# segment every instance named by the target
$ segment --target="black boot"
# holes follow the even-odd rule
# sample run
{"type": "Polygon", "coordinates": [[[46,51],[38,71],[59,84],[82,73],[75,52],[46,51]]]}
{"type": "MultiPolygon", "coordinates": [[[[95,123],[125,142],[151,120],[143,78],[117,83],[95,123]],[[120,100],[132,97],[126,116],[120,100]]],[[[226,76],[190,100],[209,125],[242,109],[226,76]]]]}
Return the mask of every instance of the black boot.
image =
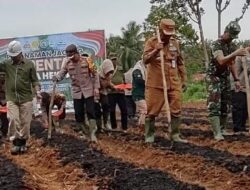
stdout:
{"type": "Polygon", "coordinates": [[[21,140],[17,138],[18,139],[14,139],[12,143],[13,143],[11,149],[12,150],[10,150],[12,155],[16,155],[20,153],[22,142],[21,140]]]}
{"type": "Polygon", "coordinates": [[[19,139],[21,140],[20,153],[24,153],[27,152],[26,141],[26,139],[19,139]]]}

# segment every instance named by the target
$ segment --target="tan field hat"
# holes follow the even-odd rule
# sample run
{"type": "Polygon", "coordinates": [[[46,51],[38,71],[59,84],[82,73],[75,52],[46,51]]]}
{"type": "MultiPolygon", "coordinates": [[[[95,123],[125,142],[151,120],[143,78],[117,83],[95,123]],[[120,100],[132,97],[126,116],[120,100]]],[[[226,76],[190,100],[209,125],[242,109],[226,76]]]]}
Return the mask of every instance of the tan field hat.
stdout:
{"type": "Polygon", "coordinates": [[[175,22],[171,19],[162,19],[160,23],[160,29],[162,30],[165,35],[175,35],[175,22]]]}

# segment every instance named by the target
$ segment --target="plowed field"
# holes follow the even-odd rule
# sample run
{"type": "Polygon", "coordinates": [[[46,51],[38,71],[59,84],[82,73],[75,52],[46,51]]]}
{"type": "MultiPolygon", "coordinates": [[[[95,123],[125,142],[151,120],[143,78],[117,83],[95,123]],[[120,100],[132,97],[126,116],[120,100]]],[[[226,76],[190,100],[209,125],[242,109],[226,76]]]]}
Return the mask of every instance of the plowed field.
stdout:
{"type": "Polygon", "coordinates": [[[156,140],[152,145],[144,143],[143,130],[130,125],[129,129],[126,133],[121,131],[98,133],[99,143],[91,143],[74,131],[72,116],[68,116],[62,127],[61,132],[54,132],[51,140],[47,140],[47,130],[41,127],[41,123],[37,120],[33,120],[31,131],[32,136],[27,154],[13,156],[9,154],[10,143],[3,140],[1,141],[0,158],[0,189],[13,190],[28,189],[51,190],[98,190],[201,190],[205,189],[212,190],[250,190],[250,136],[246,134],[226,136],[224,142],[217,142],[213,139],[207,117],[207,113],[205,103],[201,102],[199,103],[185,104],[183,110],[183,122],[181,131],[183,136],[190,142],[186,144],[178,143],[173,143],[167,138],[168,130],[164,122],[164,118],[158,118],[156,140]]]}

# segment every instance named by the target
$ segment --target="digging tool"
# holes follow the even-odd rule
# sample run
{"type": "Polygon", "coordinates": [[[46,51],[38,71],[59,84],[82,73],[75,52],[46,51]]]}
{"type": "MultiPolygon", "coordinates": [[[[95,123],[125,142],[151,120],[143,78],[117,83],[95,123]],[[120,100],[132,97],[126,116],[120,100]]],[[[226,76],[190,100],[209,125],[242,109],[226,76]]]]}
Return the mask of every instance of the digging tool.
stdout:
{"type": "Polygon", "coordinates": [[[57,84],[55,80],[53,83],[53,88],[50,101],[49,110],[49,122],[48,135],[48,139],[51,139],[52,127],[53,123],[52,125],[52,111],[54,103],[54,98],[55,94],[56,84],[57,84]]]}
{"type": "MultiPolygon", "coordinates": [[[[169,105],[168,98],[167,86],[165,74],[164,69],[165,71],[164,66],[164,54],[163,50],[160,51],[161,67],[162,76],[163,84],[164,98],[165,102],[164,106],[165,106],[167,117],[168,123],[168,127],[172,126],[171,125],[171,117],[169,105]]],[[[162,43],[160,36],[159,28],[157,27],[156,31],[157,37],[159,43],[162,43]]]]}
{"type": "Polygon", "coordinates": [[[248,114],[249,130],[249,134],[250,132],[250,90],[249,81],[248,72],[247,61],[247,57],[250,57],[250,55],[248,51],[247,52],[247,56],[244,56],[242,59],[242,63],[244,75],[246,87],[247,99],[247,104],[248,114]]]}

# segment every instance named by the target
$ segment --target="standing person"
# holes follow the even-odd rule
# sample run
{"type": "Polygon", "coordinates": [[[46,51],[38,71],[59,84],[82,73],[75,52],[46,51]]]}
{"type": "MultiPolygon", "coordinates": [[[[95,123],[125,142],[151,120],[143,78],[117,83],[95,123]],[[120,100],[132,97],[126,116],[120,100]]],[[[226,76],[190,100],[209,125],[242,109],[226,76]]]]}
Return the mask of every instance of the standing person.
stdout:
{"type": "MultiPolygon", "coordinates": [[[[236,57],[235,66],[237,75],[239,78],[240,85],[240,89],[236,89],[234,83],[232,75],[231,75],[232,103],[232,110],[233,128],[234,132],[247,132],[246,127],[246,121],[248,117],[247,102],[246,85],[245,81],[245,77],[243,67],[243,59],[245,59],[245,57],[236,57]]],[[[246,64],[248,77],[250,81],[250,45],[249,43],[246,49],[249,53],[246,58],[247,62],[246,64]]]]}
{"type": "MultiPolygon", "coordinates": [[[[124,92],[125,90],[125,95],[127,107],[127,111],[128,117],[129,120],[133,120],[135,117],[136,110],[136,106],[132,96],[132,89],[125,89],[124,92]]],[[[127,84],[132,84],[132,76],[133,68],[131,68],[125,73],[124,74],[124,82],[127,84]]]]}
{"type": "Polygon", "coordinates": [[[8,46],[7,54],[12,59],[9,59],[0,64],[0,71],[5,72],[5,82],[7,106],[8,110],[7,114],[10,121],[9,132],[9,137],[13,144],[11,151],[12,154],[24,153],[27,149],[26,147],[26,143],[30,136],[30,125],[32,117],[32,98],[33,100],[32,88],[35,88],[37,96],[40,98],[40,91],[39,84],[35,68],[33,62],[25,58],[22,53],[21,43],[18,41],[11,41],[8,46]]]}
{"type": "Polygon", "coordinates": [[[72,83],[72,93],[75,112],[75,118],[78,125],[82,127],[83,131],[89,135],[91,141],[97,141],[95,133],[97,129],[96,125],[96,121],[94,105],[94,97],[99,95],[99,90],[100,86],[99,82],[99,78],[93,66],[88,63],[86,59],[80,55],[77,49],[76,45],[72,44],[66,47],[66,54],[67,58],[63,62],[61,70],[53,77],[53,81],[60,81],[64,78],[67,73],[69,73],[72,83]],[[84,124],[85,104],[86,108],[87,115],[89,122],[89,128],[84,124]]]}
{"type": "Polygon", "coordinates": [[[212,126],[213,131],[214,135],[214,139],[219,140],[223,140],[224,138],[222,132],[225,136],[224,130],[227,125],[228,108],[230,97],[230,72],[231,70],[236,89],[240,88],[240,84],[235,68],[234,61],[237,56],[242,56],[246,54],[244,47],[237,50],[235,43],[232,42],[233,39],[236,39],[241,30],[241,29],[238,23],[232,20],[226,27],[222,36],[218,40],[213,43],[212,48],[211,56],[212,58],[209,64],[206,77],[206,80],[208,84],[208,103],[209,119],[212,126]]]}
{"type": "Polygon", "coordinates": [[[147,111],[147,107],[145,97],[145,87],[146,73],[146,69],[145,65],[142,60],[139,60],[135,65],[133,69],[132,76],[132,95],[134,102],[135,100],[136,107],[136,111],[138,115],[139,118],[138,119],[137,125],[139,126],[143,126],[144,128],[145,122],[145,118],[147,111]]]}
{"type": "MultiPolygon", "coordinates": [[[[121,114],[121,121],[122,129],[126,131],[127,129],[127,109],[126,102],[125,93],[123,89],[111,89],[109,92],[108,96],[110,107],[110,118],[112,130],[117,128],[116,113],[116,105],[118,104],[121,114]]],[[[124,76],[123,78],[124,72],[122,67],[123,66],[118,63],[118,60],[116,56],[110,57],[114,67],[114,73],[111,80],[112,84],[116,85],[123,84],[124,82],[124,76]]]]}
{"type": "Polygon", "coordinates": [[[170,19],[162,19],[160,22],[160,36],[162,43],[158,43],[157,36],[154,36],[147,40],[144,49],[143,60],[147,67],[147,74],[146,89],[145,93],[147,105],[147,114],[145,122],[145,141],[150,143],[154,142],[155,122],[155,117],[158,116],[165,102],[164,98],[163,83],[161,70],[161,66],[160,51],[162,50],[164,53],[164,58],[165,74],[167,86],[168,98],[170,108],[171,116],[171,128],[170,139],[173,141],[186,143],[187,141],[180,138],[180,134],[179,129],[181,122],[181,98],[182,88],[184,89],[186,86],[186,71],[183,60],[180,50],[178,41],[174,38],[175,32],[175,22],[170,19]]]}
{"type": "Polygon", "coordinates": [[[106,129],[111,129],[111,127],[108,122],[109,115],[110,113],[108,97],[108,89],[114,89],[114,86],[111,81],[114,70],[114,67],[112,61],[109,59],[105,59],[101,65],[100,68],[99,76],[100,78],[100,99],[98,103],[96,103],[96,108],[95,106],[96,111],[97,123],[98,130],[99,130],[103,127],[102,126],[106,129]]]}

